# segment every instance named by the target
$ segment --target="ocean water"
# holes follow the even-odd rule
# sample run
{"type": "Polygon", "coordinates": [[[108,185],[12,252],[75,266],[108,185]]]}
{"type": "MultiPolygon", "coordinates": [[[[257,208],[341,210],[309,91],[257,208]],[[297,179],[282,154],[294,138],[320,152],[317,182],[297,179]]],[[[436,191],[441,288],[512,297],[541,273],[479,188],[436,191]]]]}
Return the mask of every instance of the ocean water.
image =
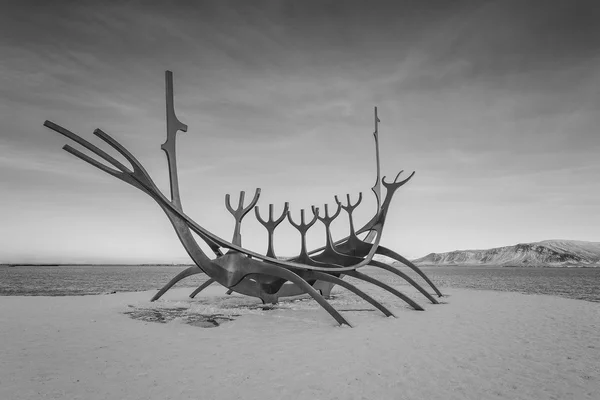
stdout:
{"type": "MultiPolygon", "coordinates": [[[[421,269],[439,288],[450,287],[515,292],[527,294],[537,294],[552,295],[594,302],[600,302],[600,268],[543,268],[479,267],[422,267],[421,269]]],[[[401,269],[415,279],[422,279],[407,268],[401,269]]],[[[394,278],[395,282],[400,284],[400,278],[394,278]]],[[[382,278],[381,272],[377,271],[375,274],[382,278]]]]}
{"type": "MultiPolygon", "coordinates": [[[[181,266],[20,266],[14,267],[0,266],[0,296],[50,296],[83,295],[159,289],[178,273],[187,267],[181,266]]],[[[600,268],[517,268],[495,267],[423,267],[422,269],[439,288],[453,287],[505,291],[533,294],[553,295],[594,302],[600,302],[600,268]]],[[[404,281],[385,271],[370,267],[360,270],[393,285],[406,285],[404,281]]],[[[197,287],[207,279],[206,275],[198,274],[183,280],[176,286],[197,287]]],[[[419,282],[423,280],[404,266],[401,270],[410,275],[419,282]]]]}

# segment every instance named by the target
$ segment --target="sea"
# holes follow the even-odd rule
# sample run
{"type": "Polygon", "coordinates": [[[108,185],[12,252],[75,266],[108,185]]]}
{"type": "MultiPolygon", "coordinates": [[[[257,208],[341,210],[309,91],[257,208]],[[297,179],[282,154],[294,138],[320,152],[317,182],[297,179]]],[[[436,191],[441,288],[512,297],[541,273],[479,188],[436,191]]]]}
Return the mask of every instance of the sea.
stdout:
{"type": "MultiPolygon", "coordinates": [[[[0,296],[75,296],[151,290],[159,289],[187,266],[148,266],[114,265],[70,266],[0,266],[0,296]]],[[[443,291],[443,288],[463,288],[549,295],[600,303],[600,268],[565,268],[495,267],[421,267],[422,271],[443,291]]],[[[360,270],[391,284],[406,284],[399,281],[397,277],[385,271],[369,267],[360,270]]],[[[208,279],[205,274],[198,274],[182,280],[177,286],[196,287],[208,279]]],[[[419,282],[423,281],[405,266],[402,270],[419,282]]]]}

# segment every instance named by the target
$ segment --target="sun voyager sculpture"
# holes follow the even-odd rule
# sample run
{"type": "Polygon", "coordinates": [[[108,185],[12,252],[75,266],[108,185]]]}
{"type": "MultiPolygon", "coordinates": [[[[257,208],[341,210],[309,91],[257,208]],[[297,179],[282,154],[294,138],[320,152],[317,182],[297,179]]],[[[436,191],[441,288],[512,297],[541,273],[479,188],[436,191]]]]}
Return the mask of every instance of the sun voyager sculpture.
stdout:
{"type": "Polygon", "coordinates": [[[94,134],[124,157],[131,165],[126,166],[98,147],[72,132],[50,121],[45,121],[44,126],[67,137],[109,164],[103,163],[66,144],[64,150],[112,176],[135,187],[153,198],[169,219],[178,237],[195,265],[184,270],[167,283],[150,301],[156,300],[179,281],[194,274],[204,273],[210,278],[191,294],[192,298],[212,283],[217,282],[233,292],[262,299],[263,303],[276,303],[279,298],[308,294],[341,325],[352,326],[327,300],[333,286],[338,285],[352,292],[388,316],[395,316],[385,306],[354,285],[343,279],[345,275],[377,286],[403,300],[416,310],[424,310],[421,306],[403,293],[385,283],[359,271],[363,267],[370,265],[387,271],[405,280],[434,304],[438,304],[437,300],[417,282],[394,266],[372,259],[376,254],[386,256],[403,264],[415,271],[433,290],[438,297],[442,297],[441,292],[421,270],[404,257],[379,244],[393,194],[414,176],[414,172],[404,179],[399,181],[402,170],[391,183],[380,177],[379,145],[377,109],[375,107],[375,139],[377,174],[375,185],[371,189],[377,200],[377,209],[372,218],[360,229],[354,227],[353,212],[362,201],[362,192],[354,204],[348,194],[344,205],[335,195],[337,209],[331,215],[326,204],[322,210],[313,206],[310,221],[305,220],[305,210],[301,210],[299,222],[293,220],[287,202],[280,216],[274,220],[273,203],[269,205],[269,220],[264,220],[257,205],[261,189],[257,189],[249,205],[244,206],[244,191],[240,193],[237,209],[231,207],[229,194],[226,195],[226,207],[236,220],[232,241],[220,238],[196,222],[184,212],[180,197],[176,157],[176,137],[178,131],[187,132],[187,125],[181,123],[174,112],[173,75],[171,71],[166,71],[166,104],[167,138],[161,147],[167,157],[170,180],[170,199],[161,192],[143,166],[127,149],[102,130],[96,129],[94,134]],[[241,222],[253,207],[258,220],[268,232],[268,249],[266,254],[260,254],[242,247],[241,222]],[[277,259],[273,248],[274,230],[286,219],[300,232],[301,248],[299,256],[287,259],[277,259]],[[306,233],[318,221],[324,225],[327,240],[324,246],[308,251],[306,244],[306,233]],[[349,235],[334,242],[330,229],[331,224],[339,215],[343,208],[348,217],[349,235]],[[211,258],[200,248],[192,233],[204,240],[216,257],[211,258]],[[386,188],[385,198],[381,198],[381,184],[386,188]],[[362,240],[357,236],[366,233],[362,240]]]}

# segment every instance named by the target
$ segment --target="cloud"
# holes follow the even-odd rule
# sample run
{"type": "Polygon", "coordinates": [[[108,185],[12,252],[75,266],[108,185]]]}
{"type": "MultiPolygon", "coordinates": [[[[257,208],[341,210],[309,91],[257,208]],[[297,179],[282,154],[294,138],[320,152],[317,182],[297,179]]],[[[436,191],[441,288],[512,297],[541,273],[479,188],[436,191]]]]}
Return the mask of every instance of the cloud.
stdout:
{"type": "MultiPolygon", "coordinates": [[[[513,237],[516,223],[522,232],[555,232],[552,220],[537,217],[554,212],[556,204],[565,208],[565,220],[581,221],[576,205],[587,207],[600,196],[600,189],[592,178],[598,169],[598,99],[600,37],[596,2],[577,1],[400,1],[289,1],[179,2],[176,6],[163,2],[48,2],[23,0],[7,7],[0,17],[0,97],[0,114],[0,160],[2,181],[16,195],[3,199],[8,209],[17,209],[24,193],[40,195],[27,197],[40,211],[37,222],[26,215],[20,217],[25,230],[55,220],[45,215],[64,215],[64,210],[54,202],[43,202],[43,193],[78,198],[91,195],[96,220],[108,217],[96,204],[112,204],[116,198],[139,201],[106,176],[59,150],[65,141],[47,133],[41,125],[47,118],[91,139],[92,128],[101,127],[137,155],[158,183],[167,188],[167,167],[159,146],[165,139],[163,70],[174,70],[177,116],[191,128],[178,137],[178,161],[186,202],[213,225],[222,230],[222,194],[262,185],[266,201],[281,202],[293,199],[297,207],[328,200],[338,192],[370,189],[373,175],[373,106],[379,106],[382,172],[389,175],[400,169],[417,170],[417,177],[403,190],[403,220],[390,219],[385,229],[417,254],[430,251],[418,236],[402,237],[405,226],[438,232],[437,244],[446,246],[448,226],[462,226],[452,243],[480,241],[483,216],[499,228],[489,238],[513,237]],[[111,182],[111,189],[97,189],[98,182],[111,182]]],[[[126,212],[134,224],[144,225],[142,213],[126,212]]],[[[570,228],[591,236],[590,219],[587,224],[570,228]]],[[[87,209],[82,206],[75,211],[82,219],[87,209]]],[[[259,233],[250,228],[250,244],[259,233]]],[[[115,241],[127,240],[114,231],[115,241]]]]}

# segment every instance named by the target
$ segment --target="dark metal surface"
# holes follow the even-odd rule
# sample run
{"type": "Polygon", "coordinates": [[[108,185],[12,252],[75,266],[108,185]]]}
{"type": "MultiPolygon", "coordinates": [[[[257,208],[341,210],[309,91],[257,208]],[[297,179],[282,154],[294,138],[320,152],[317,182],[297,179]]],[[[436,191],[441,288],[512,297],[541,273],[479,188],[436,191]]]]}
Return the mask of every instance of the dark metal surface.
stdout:
{"type": "Polygon", "coordinates": [[[404,294],[388,285],[376,279],[369,276],[358,271],[349,271],[347,275],[373,284],[395,295],[406,302],[413,308],[418,311],[425,311],[420,305],[404,294]]]}
{"type": "Polygon", "coordinates": [[[165,71],[166,91],[166,108],[167,130],[167,140],[162,144],[161,148],[166,154],[168,161],[170,180],[171,199],[174,204],[181,209],[181,203],[179,191],[179,184],[177,170],[175,142],[176,133],[179,131],[187,132],[188,126],[180,122],[175,113],[174,104],[173,79],[173,75],[171,71],[165,71]]]}
{"type": "Polygon", "coordinates": [[[427,275],[423,273],[420,269],[411,262],[402,256],[395,252],[383,246],[378,246],[377,253],[391,258],[402,263],[410,268],[418,274],[429,284],[439,297],[444,297],[440,291],[427,276],[427,275]]]}
{"type": "Polygon", "coordinates": [[[68,145],[62,147],[68,152],[101,170],[135,187],[154,199],[169,219],[184,248],[196,265],[179,273],[153,297],[152,301],[156,300],[180,280],[203,271],[210,278],[189,296],[193,297],[211,284],[217,282],[232,291],[261,299],[264,303],[277,302],[280,297],[308,294],[340,324],[351,325],[325,299],[335,284],[342,286],[365,300],[388,316],[394,315],[388,309],[357,287],[343,280],[344,274],[380,287],[396,296],[418,310],[424,310],[418,304],[397,290],[356,270],[369,264],[384,269],[404,279],[434,303],[438,302],[412,279],[392,266],[372,260],[375,254],[382,254],[399,261],[416,271],[441,297],[440,292],[418,268],[398,254],[379,245],[392,198],[396,190],[413,178],[414,172],[406,179],[399,181],[400,172],[392,182],[388,183],[380,174],[378,122],[380,122],[375,107],[375,130],[374,135],[376,147],[377,179],[372,189],[377,201],[377,212],[360,230],[355,231],[352,213],[362,200],[362,192],[356,204],[351,204],[349,194],[345,206],[335,197],[337,208],[333,215],[329,215],[328,205],[324,204],[324,214],[320,216],[318,208],[312,207],[313,217],[310,222],[305,222],[305,210],[300,210],[300,223],[294,222],[287,202],[280,217],[273,220],[273,204],[269,205],[269,220],[262,220],[257,204],[261,191],[257,188],[254,197],[248,206],[244,207],[245,192],[241,191],[237,209],[233,209],[230,203],[230,196],[226,194],[226,207],[235,219],[234,233],[231,242],[224,240],[201,226],[184,213],[179,193],[176,157],[176,132],[187,131],[187,126],[178,120],[174,109],[172,72],[166,71],[167,138],[161,147],[166,154],[169,170],[171,199],[167,198],[158,188],[142,165],[132,154],[109,135],[98,129],[94,130],[95,135],[123,156],[132,166],[125,166],[107,153],[74,133],[49,121],[44,122],[45,126],[72,140],[96,155],[106,163],[101,162],[68,145]],[[265,256],[242,247],[241,224],[244,216],[254,207],[257,220],[268,230],[268,247],[265,256]],[[287,260],[277,259],[274,250],[274,230],[287,217],[290,223],[300,232],[301,250],[298,256],[287,260]],[[318,219],[325,227],[325,246],[309,251],[306,245],[306,234],[318,219]],[[343,208],[349,215],[350,235],[338,241],[333,241],[330,225],[339,215],[343,208]],[[211,260],[202,250],[193,237],[195,232],[211,249],[217,258],[211,260]],[[381,201],[381,184],[386,188],[385,198],[381,201]],[[360,233],[368,233],[364,240],[357,238],[360,233]]]}
{"type": "Polygon", "coordinates": [[[307,280],[311,280],[311,278],[321,281],[327,282],[341,286],[349,290],[371,304],[382,312],[387,316],[394,316],[394,314],[376,300],[371,297],[359,289],[357,287],[342,279],[333,275],[324,273],[317,271],[309,271],[304,274],[303,278],[307,280]]]}
{"type": "Polygon", "coordinates": [[[162,295],[178,282],[183,279],[192,275],[197,274],[203,271],[197,266],[191,266],[177,275],[166,285],[162,288],[152,297],[150,301],[155,301],[159,299],[162,295]]]}
{"type": "MultiPolygon", "coordinates": [[[[379,144],[379,140],[378,127],[380,120],[377,114],[377,107],[374,107],[375,130],[373,134],[375,143],[376,159],[376,181],[374,185],[371,189],[374,194],[376,198],[377,210],[376,212],[378,213],[381,207],[381,184],[380,165],[379,144]]],[[[375,232],[371,231],[367,235],[365,239],[366,242],[372,242],[374,238],[375,232]]]]}
{"type": "Polygon", "coordinates": [[[273,204],[269,204],[269,217],[268,221],[263,220],[260,215],[259,206],[255,206],[255,211],[256,219],[267,229],[268,235],[268,246],[266,254],[267,256],[272,258],[276,258],[274,250],[274,231],[281,222],[285,219],[288,214],[289,208],[289,203],[285,202],[284,208],[282,214],[278,219],[274,220],[273,217],[273,204]]]}
{"type": "Polygon", "coordinates": [[[440,303],[424,289],[410,277],[402,272],[398,269],[385,263],[374,260],[373,259],[369,265],[383,269],[396,275],[400,277],[406,281],[415,288],[427,298],[431,303],[436,304],[440,303]]]}
{"type": "Polygon", "coordinates": [[[210,278],[201,285],[196,289],[188,296],[191,298],[193,298],[203,290],[216,281],[212,278],[210,278]]]}
{"type": "Polygon", "coordinates": [[[312,263],[308,254],[306,243],[306,235],[309,229],[314,225],[317,220],[317,216],[318,215],[314,214],[312,219],[309,223],[305,223],[305,210],[301,208],[300,213],[300,223],[295,223],[291,215],[290,211],[287,212],[287,216],[288,220],[292,226],[298,230],[300,234],[301,244],[300,254],[293,260],[298,263],[302,263],[307,265],[311,265],[312,263]]]}
{"type": "Polygon", "coordinates": [[[241,223],[244,217],[256,204],[260,196],[261,189],[257,187],[254,197],[247,207],[242,206],[244,205],[245,192],[241,190],[240,194],[238,208],[234,210],[231,206],[230,201],[230,195],[226,193],[225,200],[225,204],[227,209],[233,216],[235,220],[235,225],[232,243],[238,246],[242,246],[241,239],[241,223]]]}

